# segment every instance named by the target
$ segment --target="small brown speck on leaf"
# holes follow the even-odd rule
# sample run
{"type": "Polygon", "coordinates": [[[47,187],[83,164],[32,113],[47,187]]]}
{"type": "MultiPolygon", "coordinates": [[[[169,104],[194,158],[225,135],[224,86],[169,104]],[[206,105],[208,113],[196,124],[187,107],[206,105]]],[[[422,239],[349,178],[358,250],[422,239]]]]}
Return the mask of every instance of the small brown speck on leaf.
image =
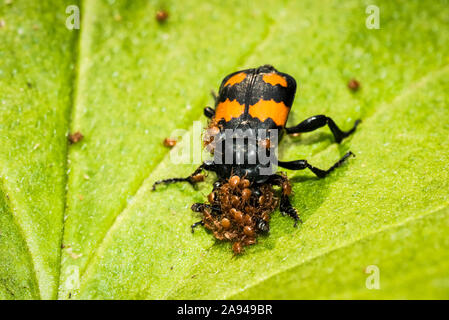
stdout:
{"type": "Polygon", "coordinates": [[[360,83],[355,79],[351,79],[348,83],[347,85],[350,90],[354,92],[359,90],[360,86],[360,83]]]}
{"type": "Polygon", "coordinates": [[[169,138],[168,137],[164,139],[163,143],[165,147],[167,147],[171,148],[175,146],[177,142],[175,139],[169,138]]]}
{"type": "Polygon", "coordinates": [[[169,16],[167,11],[163,10],[159,10],[156,14],[156,20],[160,23],[161,23],[165,22],[168,18],[168,16],[169,16]]]}
{"type": "Polygon", "coordinates": [[[82,255],[83,254],[78,254],[72,253],[70,254],[72,258],[76,260],[77,259],[81,257],[82,255]]]}
{"type": "Polygon", "coordinates": [[[78,131],[72,134],[70,134],[68,138],[69,138],[70,143],[74,144],[82,140],[85,137],[78,131]]]}
{"type": "Polygon", "coordinates": [[[72,258],[76,260],[77,259],[81,257],[82,255],[81,253],[79,254],[74,253],[72,250],[72,248],[69,248],[68,247],[67,252],[72,258]]]}

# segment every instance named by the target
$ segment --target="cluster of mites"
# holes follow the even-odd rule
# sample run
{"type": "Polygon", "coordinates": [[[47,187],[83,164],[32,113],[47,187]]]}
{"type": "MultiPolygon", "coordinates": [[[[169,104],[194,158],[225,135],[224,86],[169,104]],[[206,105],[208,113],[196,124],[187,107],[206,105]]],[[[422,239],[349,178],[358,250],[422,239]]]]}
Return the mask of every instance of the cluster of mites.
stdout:
{"type": "Polygon", "coordinates": [[[244,247],[255,243],[257,235],[269,231],[270,214],[274,211],[280,201],[274,194],[274,190],[270,184],[264,184],[252,185],[249,180],[238,176],[232,176],[228,181],[220,182],[215,182],[213,191],[208,195],[208,204],[194,204],[191,209],[202,214],[202,222],[204,226],[212,232],[217,239],[233,242],[232,248],[235,254],[241,254],[244,247]]]}

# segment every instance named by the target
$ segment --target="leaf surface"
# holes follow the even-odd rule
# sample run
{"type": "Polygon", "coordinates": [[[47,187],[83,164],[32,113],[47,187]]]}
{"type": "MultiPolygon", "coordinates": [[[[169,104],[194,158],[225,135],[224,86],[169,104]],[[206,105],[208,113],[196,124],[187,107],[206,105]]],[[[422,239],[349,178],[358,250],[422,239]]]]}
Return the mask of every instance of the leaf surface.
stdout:
{"type": "Polygon", "coordinates": [[[238,1],[219,2],[173,1],[94,1],[81,2],[81,30],[66,30],[65,2],[42,1],[33,5],[16,2],[0,7],[0,18],[7,22],[0,32],[2,39],[0,54],[0,134],[0,298],[219,299],[248,298],[448,298],[447,239],[443,236],[448,230],[449,96],[449,54],[447,24],[449,9],[447,1],[392,3],[380,0],[380,30],[365,28],[367,1],[305,1],[265,1],[264,5],[238,1]],[[175,153],[190,147],[196,120],[205,123],[201,108],[214,103],[208,92],[217,88],[222,78],[233,71],[268,63],[296,78],[299,87],[288,125],[293,125],[314,114],[327,114],[346,130],[358,117],[364,121],[354,135],[337,146],[326,128],[297,137],[285,137],[280,149],[282,160],[307,159],[319,168],[327,168],[349,149],[357,155],[326,179],[318,180],[308,172],[287,172],[294,183],[292,202],[305,222],[295,230],[292,220],[274,212],[269,235],[235,259],[227,243],[215,242],[211,234],[199,228],[192,236],[188,227],[199,218],[189,210],[191,203],[204,201],[215,175],[211,174],[197,190],[186,184],[163,186],[152,193],[152,183],[161,178],[189,175],[199,164],[175,165],[162,140],[181,128],[184,137],[171,152],[175,153]],[[365,267],[376,264],[380,271],[381,290],[367,290],[365,267]],[[67,132],[81,131],[85,138],[77,144],[67,145],[67,132]],[[169,11],[169,19],[160,25],[154,15],[161,7],[169,11]],[[354,94],[345,86],[352,77],[361,82],[361,89],[354,94]]]}

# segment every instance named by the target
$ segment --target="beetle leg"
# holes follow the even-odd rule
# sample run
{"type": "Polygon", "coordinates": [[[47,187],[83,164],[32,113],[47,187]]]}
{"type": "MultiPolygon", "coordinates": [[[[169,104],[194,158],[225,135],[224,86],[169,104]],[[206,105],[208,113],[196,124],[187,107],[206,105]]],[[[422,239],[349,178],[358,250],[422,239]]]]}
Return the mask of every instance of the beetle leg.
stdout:
{"type": "Polygon", "coordinates": [[[218,98],[218,94],[214,91],[216,90],[211,90],[211,92],[210,92],[212,97],[213,97],[215,105],[217,104],[218,98]]]}
{"type": "MultiPolygon", "coordinates": [[[[215,110],[214,109],[210,107],[206,107],[205,109],[204,107],[204,114],[207,118],[211,119],[215,114],[215,110]]],[[[218,100],[218,96],[216,92],[213,90],[211,90],[211,94],[214,100],[214,104],[216,105],[218,100]]]]}
{"type": "Polygon", "coordinates": [[[356,120],[351,130],[346,131],[342,131],[335,123],[332,119],[324,115],[317,115],[309,118],[303,121],[294,127],[286,128],[286,132],[289,134],[298,133],[308,132],[313,131],[326,125],[328,125],[335,138],[336,142],[339,143],[345,138],[352,134],[356,129],[361,120],[356,120]]]}
{"type": "Polygon", "coordinates": [[[191,225],[191,232],[194,233],[194,227],[195,229],[198,225],[202,225],[203,227],[204,223],[201,219],[201,221],[195,222],[195,223],[191,225]]]}
{"type": "Polygon", "coordinates": [[[214,166],[216,165],[212,162],[205,162],[197,168],[191,175],[185,178],[173,178],[165,179],[157,181],[153,184],[152,190],[154,191],[155,190],[157,185],[162,184],[170,184],[178,182],[188,182],[192,185],[196,185],[195,184],[204,180],[204,178],[200,173],[204,170],[213,170],[214,166]]]}
{"type": "Polygon", "coordinates": [[[204,107],[204,114],[207,118],[211,119],[215,114],[215,110],[210,107],[206,107],[205,109],[204,107]]]}
{"type": "Polygon", "coordinates": [[[270,177],[269,182],[282,188],[282,194],[280,202],[280,209],[281,213],[288,215],[295,220],[294,227],[296,227],[298,222],[302,223],[302,221],[299,217],[297,211],[291,204],[289,198],[290,193],[291,195],[291,187],[287,177],[283,175],[275,174],[270,177]]]}
{"type": "Polygon", "coordinates": [[[289,216],[295,220],[294,225],[294,227],[296,227],[298,222],[302,223],[302,221],[299,217],[297,213],[297,211],[291,204],[288,196],[284,195],[282,195],[280,202],[280,209],[281,213],[288,214],[289,216]]]}
{"type": "Polygon", "coordinates": [[[202,220],[195,223],[191,226],[192,232],[193,233],[194,232],[194,228],[200,225],[205,226],[206,222],[212,220],[211,213],[213,217],[214,216],[218,215],[216,214],[221,214],[221,210],[219,206],[212,205],[204,203],[195,203],[191,206],[191,210],[195,212],[198,212],[202,213],[203,218],[202,220]]]}
{"type": "Polygon", "coordinates": [[[351,151],[348,151],[343,157],[327,170],[323,170],[315,167],[311,165],[305,160],[299,160],[283,162],[284,161],[278,161],[278,166],[288,169],[293,170],[302,170],[307,168],[311,170],[314,174],[320,178],[322,178],[326,176],[334,170],[342,165],[347,158],[352,155],[355,156],[351,151]]]}
{"type": "Polygon", "coordinates": [[[195,212],[203,212],[207,209],[209,209],[210,210],[212,214],[220,214],[221,212],[221,210],[219,206],[202,203],[195,203],[191,206],[191,210],[195,212]]]}

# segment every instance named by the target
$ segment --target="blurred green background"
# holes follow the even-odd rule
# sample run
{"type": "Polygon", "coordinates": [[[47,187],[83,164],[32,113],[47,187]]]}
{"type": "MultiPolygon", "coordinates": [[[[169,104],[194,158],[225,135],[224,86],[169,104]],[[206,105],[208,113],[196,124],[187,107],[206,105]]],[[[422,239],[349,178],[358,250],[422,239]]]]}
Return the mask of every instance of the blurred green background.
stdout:
{"type": "MultiPolygon", "coordinates": [[[[449,104],[449,1],[279,1],[234,1],[0,0],[0,299],[204,299],[368,299],[449,298],[449,104]],[[188,227],[199,218],[189,210],[192,203],[202,201],[211,189],[212,173],[197,191],[189,185],[170,185],[151,193],[151,183],[160,178],[188,175],[197,165],[173,165],[162,141],[176,129],[191,130],[193,120],[205,121],[201,109],[213,103],[209,90],[217,89],[224,76],[239,69],[269,64],[295,77],[299,88],[289,121],[290,126],[314,114],[327,114],[346,130],[358,117],[364,121],[355,134],[337,146],[327,128],[283,141],[280,151],[282,160],[306,159],[324,169],[350,149],[357,156],[323,181],[306,172],[287,172],[294,182],[292,202],[305,223],[294,229],[292,220],[274,212],[270,234],[235,258],[228,243],[216,242],[211,234],[199,228],[193,236],[188,227]],[[370,4],[379,7],[379,28],[368,29],[373,12],[366,9],[370,4]],[[83,141],[70,145],[67,141],[68,134],[78,131],[84,135],[83,141]],[[353,77],[361,83],[360,91],[352,92],[346,85],[353,77]],[[76,8],[80,8],[80,29],[69,30],[76,17],[76,8]],[[162,9],[169,13],[166,21],[158,22],[155,14],[162,9]],[[379,280],[375,289],[371,285],[375,278],[379,280]]],[[[173,151],[190,145],[185,138],[173,151]]]]}

